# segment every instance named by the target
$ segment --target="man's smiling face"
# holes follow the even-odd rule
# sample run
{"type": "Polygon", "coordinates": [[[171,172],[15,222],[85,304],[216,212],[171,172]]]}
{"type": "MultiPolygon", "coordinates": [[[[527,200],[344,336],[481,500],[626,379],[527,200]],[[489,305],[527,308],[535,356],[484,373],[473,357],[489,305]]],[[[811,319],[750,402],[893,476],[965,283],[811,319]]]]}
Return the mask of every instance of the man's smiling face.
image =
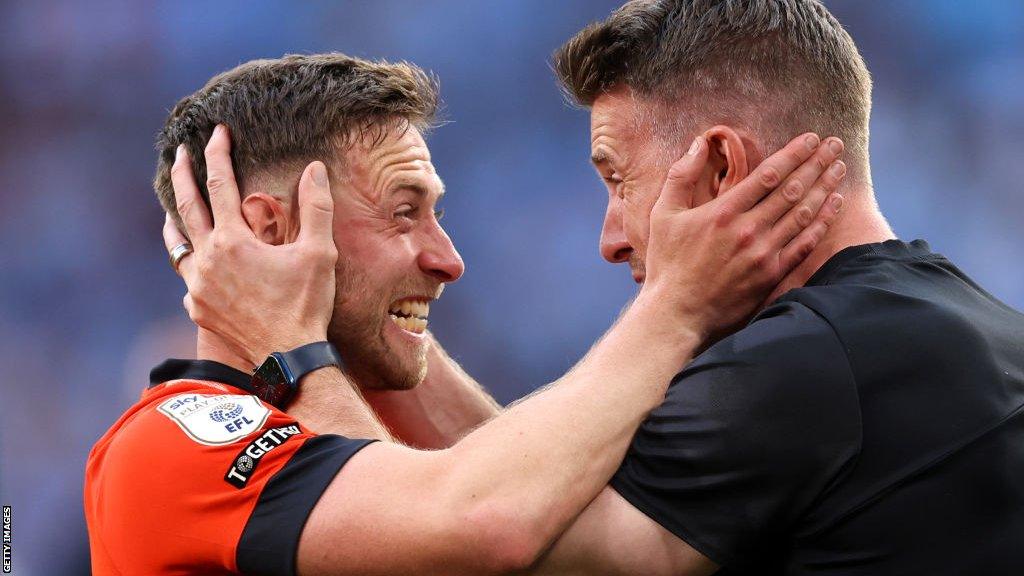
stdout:
{"type": "Polygon", "coordinates": [[[437,201],[444,194],[443,185],[432,164],[428,149],[419,131],[412,126],[393,129],[382,142],[357,142],[345,155],[343,177],[332,180],[332,193],[335,199],[334,238],[339,252],[336,301],[328,338],[341,350],[347,368],[363,388],[406,389],[416,386],[426,374],[426,327],[430,301],[440,296],[445,283],[456,281],[464,271],[463,262],[435,215],[437,201]]]}

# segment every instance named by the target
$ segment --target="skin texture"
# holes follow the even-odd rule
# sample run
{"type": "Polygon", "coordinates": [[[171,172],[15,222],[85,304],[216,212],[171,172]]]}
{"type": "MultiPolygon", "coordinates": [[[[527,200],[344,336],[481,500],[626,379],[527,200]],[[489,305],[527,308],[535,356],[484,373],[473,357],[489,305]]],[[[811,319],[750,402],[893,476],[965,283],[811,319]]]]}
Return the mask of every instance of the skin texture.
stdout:
{"type": "MultiPolygon", "coordinates": [[[[807,230],[825,230],[835,217],[834,205],[814,204],[815,221],[776,235],[762,232],[795,213],[794,203],[765,174],[789,175],[814,153],[798,141],[727,193],[693,210],[685,205],[710,157],[708,142],[702,138],[670,169],[651,215],[647,279],[633,305],[575,368],[550,386],[506,411],[448,449],[422,452],[387,442],[370,445],[351,459],[321,497],[303,532],[299,547],[298,570],[304,574],[496,574],[528,569],[602,489],[620,461],[638,424],[663,397],[670,379],[711,335],[731,328],[754,310],[779,279],[801,261],[784,255],[791,242],[805,240],[793,254],[809,252],[820,237],[807,230]]],[[[336,254],[330,229],[336,211],[316,161],[307,168],[298,184],[299,231],[294,242],[276,245],[260,241],[244,221],[230,168],[227,134],[219,130],[206,149],[214,226],[186,169],[173,170],[180,211],[196,250],[179,268],[191,294],[190,315],[210,334],[218,335],[243,357],[259,357],[259,351],[285,348],[297,339],[322,340],[335,303],[321,294],[333,290],[336,254]],[[304,282],[257,282],[252,279],[309,276],[310,269],[321,274],[304,282]],[[248,286],[248,298],[232,298],[239,288],[248,286]],[[268,301],[280,318],[267,319],[268,301]]],[[[388,439],[340,370],[329,368],[310,373],[289,413],[317,431],[388,439]]],[[[170,248],[183,239],[173,226],[165,226],[165,241],[170,248]]],[[[218,349],[199,349],[205,359],[218,349]]],[[[819,176],[812,168],[807,187],[819,176]]]]}

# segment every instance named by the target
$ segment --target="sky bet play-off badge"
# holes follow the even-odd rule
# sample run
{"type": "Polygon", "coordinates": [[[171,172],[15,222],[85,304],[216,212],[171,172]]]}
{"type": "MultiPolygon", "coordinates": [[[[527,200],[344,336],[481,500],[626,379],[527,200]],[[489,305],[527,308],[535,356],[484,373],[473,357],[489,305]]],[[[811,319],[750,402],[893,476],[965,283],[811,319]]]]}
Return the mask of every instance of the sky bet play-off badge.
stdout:
{"type": "Polygon", "coordinates": [[[271,412],[257,397],[226,394],[218,395],[190,394],[179,394],[165,401],[158,406],[158,410],[177,424],[188,437],[199,443],[207,445],[221,445],[231,443],[243,438],[262,427],[271,412]]]}

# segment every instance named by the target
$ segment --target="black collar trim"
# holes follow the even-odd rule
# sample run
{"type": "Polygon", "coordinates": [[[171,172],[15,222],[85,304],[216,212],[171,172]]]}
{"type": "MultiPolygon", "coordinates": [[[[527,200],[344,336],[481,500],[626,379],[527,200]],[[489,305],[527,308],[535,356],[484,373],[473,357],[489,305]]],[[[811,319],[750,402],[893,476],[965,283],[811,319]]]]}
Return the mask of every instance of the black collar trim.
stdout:
{"type": "Polygon", "coordinates": [[[873,254],[896,259],[909,259],[926,257],[932,254],[929,245],[923,240],[915,240],[909,243],[898,240],[888,240],[878,243],[850,246],[836,253],[817,270],[805,284],[805,286],[823,285],[828,283],[835,272],[851,261],[868,254],[873,254]]]}
{"type": "Polygon", "coordinates": [[[251,375],[224,364],[215,361],[207,360],[168,359],[152,369],[150,373],[150,388],[168,381],[182,379],[219,382],[253,393],[251,382],[251,375]]]}

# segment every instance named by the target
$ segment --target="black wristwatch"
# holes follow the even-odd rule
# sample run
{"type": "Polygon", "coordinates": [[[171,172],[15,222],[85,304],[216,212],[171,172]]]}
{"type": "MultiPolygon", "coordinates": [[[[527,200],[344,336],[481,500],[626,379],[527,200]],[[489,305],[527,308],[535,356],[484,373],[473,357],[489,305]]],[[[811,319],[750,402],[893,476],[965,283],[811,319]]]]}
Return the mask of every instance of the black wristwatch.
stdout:
{"type": "Polygon", "coordinates": [[[326,341],[308,344],[287,352],[273,352],[254,372],[251,382],[255,395],[265,402],[282,409],[286,406],[297,391],[300,379],[307,374],[317,369],[332,365],[341,368],[343,364],[342,358],[334,345],[326,341]]]}

